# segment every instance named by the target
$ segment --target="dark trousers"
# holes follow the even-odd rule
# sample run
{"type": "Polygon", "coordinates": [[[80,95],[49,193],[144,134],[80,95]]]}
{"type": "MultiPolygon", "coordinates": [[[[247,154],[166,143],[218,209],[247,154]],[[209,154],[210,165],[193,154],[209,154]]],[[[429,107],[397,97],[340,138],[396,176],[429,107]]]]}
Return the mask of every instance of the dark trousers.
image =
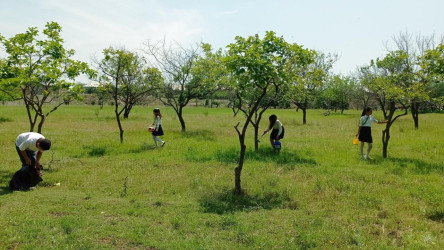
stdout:
{"type": "MultiPolygon", "coordinates": [[[[29,158],[30,158],[31,162],[31,166],[34,166],[36,162],[36,157],[37,153],[35,151],[27,150],[26,149],[26,153],[29,158]]],[[[16,150],[19,156],[22,163],[22,167],[26,166],[26,162],[20,151],[19,147],[16,146],[16,150]]]]}

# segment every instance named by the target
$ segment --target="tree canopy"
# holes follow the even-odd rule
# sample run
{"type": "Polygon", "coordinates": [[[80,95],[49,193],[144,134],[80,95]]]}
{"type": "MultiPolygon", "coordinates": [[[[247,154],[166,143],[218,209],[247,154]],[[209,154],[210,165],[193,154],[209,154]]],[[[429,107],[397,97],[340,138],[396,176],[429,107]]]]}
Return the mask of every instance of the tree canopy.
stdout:
{"type": "Polygon", "coordinates": [[[245,137],[248,126],[252,121],[253,116],[260,109],[266,109],[268,105],[264,103],[265,98],[272,96],[277,97],[284,86],[298,80],[297,70],[304,67],[313,61],[312,52],[297,44],[292,44],[288,43],[281,37],[277,37],[274,32],[268,31],[262,39],[257,35],[252,36],[245,38],[238,36],[235,38],[235,42],[228,45],[228,51],[225,62],[229,71],[233,78],[231,82],[231,88],[235,93],[235,115],[239,112],[245,116],[245,120],[241,128],[239,128],[240,122],[235,127],[238,136],[240,145],[240,155],[239,164],[235,171],[235,192],[239,194],[242,193],[241,182],[241,174],[246,150],[245,137]]]}
{"type": "Polygon", "coordinates": [[[67,104],[73,100],[81,98],[82,87],[74,83],[75,78],[84,73],[91,77],[96,73],[84,62],[71,59],[74,55],[75,51],[64,48],[64,42],[60,34],[62,30],[61,26],[55,22],[48,22],[43,31],[44,38],[41,39],[37,28],[33,27],[29,28],[25,33],[18,34],[8,39],[0,36],[0,41],[4,47],[8,57],[1,64],[0,90],[12,99],[19,99],[23,100],[26,108],[30,125],[30,131],[34,131],[36,123],[38,123],[38,132],[41,132],[45,119],[61,105],[67,104]],[[56,104],[51,107],[45,107],[52,102],[56,104]]]}

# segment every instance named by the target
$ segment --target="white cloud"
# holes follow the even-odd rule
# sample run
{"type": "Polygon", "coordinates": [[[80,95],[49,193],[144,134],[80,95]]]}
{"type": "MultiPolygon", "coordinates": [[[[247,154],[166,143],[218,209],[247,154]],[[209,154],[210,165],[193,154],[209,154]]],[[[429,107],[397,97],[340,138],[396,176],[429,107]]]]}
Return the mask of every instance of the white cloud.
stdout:
{"type": "Polygon", "coordinates": [[[95,54],[100,55],[102,50],[110,46],[122,46],[128,49],[133,49],[140,48],[145,40],[159,40],[164,38],[184,44],[192,43],[201,38],[204,31],[204,24],[202,15],[198,11],[191,9],[183,9],[179,10],[171,9],[166,9],[158,4],[154,1],[141,1],[137,0],[131,1],[60,1],[52,0],[43,2],[46,9],[51,12],[57,12],[60,19],[60,23],[63,29],[63,36],[68,48],[72,48],[76,50],[76,54],[79,59],[89,61],[91,55],[95,54]]]}

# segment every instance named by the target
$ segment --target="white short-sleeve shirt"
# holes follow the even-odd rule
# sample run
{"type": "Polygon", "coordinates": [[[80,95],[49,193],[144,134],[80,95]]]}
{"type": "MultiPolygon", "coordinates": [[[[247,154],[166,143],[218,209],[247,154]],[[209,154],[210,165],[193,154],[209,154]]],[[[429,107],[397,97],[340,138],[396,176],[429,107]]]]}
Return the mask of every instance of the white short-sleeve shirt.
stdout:
{"type": "Polygon", "coordinates": [[[276,121],[272,128],[278,130],[278,135],[281,135],[282,133],[282,127],[283,127],[282,123],[278,120],[276,120],[276,121]]]}
{"type": "Polygon", "coordinates": [[[36,147],[36,144],[37,140],[42,138],[44,139],[46,138],[42,135],[38,133],[34,132],[27,132],[19,135],[16,140],[16,146],[22,151],[27,150],[36,151],[40,150],[36,147]]]}

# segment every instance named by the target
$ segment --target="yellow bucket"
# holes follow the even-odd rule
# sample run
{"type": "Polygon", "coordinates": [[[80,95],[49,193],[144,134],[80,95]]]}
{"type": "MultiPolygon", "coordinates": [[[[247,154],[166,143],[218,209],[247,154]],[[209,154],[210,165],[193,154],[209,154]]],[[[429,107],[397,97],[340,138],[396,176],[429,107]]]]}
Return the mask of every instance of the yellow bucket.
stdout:
{"type": "Polygon", "coordinates": [[[359,143],[359,139],[358,138],[354,138],[353,141],[353,145],[358,145],[359,143]]]}

